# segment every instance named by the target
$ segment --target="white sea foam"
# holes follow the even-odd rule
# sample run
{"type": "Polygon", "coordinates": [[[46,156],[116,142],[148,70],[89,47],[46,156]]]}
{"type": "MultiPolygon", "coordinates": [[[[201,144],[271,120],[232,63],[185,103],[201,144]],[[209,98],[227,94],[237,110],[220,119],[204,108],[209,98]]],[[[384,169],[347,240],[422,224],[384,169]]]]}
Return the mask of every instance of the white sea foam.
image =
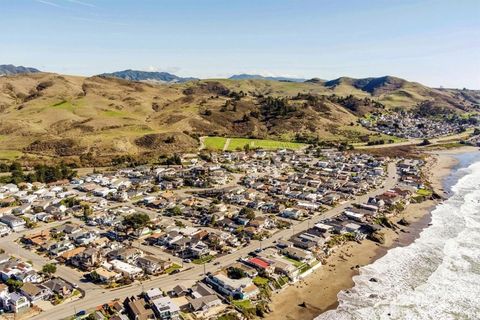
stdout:
{"type": "Polygon", "coordinates": [[[439,205],[432,212],[432,224],[422,231],[418,239],[410,245],[389,250],[387,254],[370,265],[361,268],[358,276],[354,277],[355,286],[351,290],[338,293],[339,305],[337,309],[329,311],[317,317],[316,320],[369,319],[433,319],[437,320],[460,319],[480,319],[480,161],[464,169],[464,174],[451,189],[452,193],[450,198],[439,205]],[[369,280],[374,277],[378,282],[369,280]]]}

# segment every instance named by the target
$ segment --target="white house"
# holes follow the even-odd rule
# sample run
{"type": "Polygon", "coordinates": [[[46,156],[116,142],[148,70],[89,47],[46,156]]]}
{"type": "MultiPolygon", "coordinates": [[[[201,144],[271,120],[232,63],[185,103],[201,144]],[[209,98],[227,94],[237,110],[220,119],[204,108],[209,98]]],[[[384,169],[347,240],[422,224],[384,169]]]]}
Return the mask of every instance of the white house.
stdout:
{"type": "Polygon", "coordinates": [[[113,269],[117,272],[121,273],[123,276],[131,278],[135,278],[140,276],[143,274],[143,270],[140,268],[130,264],[124,262],[119,260],[111,260],[110,263],[113,269]]]}

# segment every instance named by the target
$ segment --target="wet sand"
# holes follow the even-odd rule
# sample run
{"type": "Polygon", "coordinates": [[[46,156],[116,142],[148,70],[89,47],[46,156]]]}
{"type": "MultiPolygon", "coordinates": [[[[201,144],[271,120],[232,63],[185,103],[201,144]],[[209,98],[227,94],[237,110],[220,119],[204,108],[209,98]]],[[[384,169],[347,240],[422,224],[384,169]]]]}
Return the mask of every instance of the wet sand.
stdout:
{"type": "MultiPolygon", "coordinates": [[[[335,308],[338,304],[337,295],[341,290],[347,290],[354,285],[352,277],[358,274],[358,267],[369,264],[386,254],[390,248],[409,245],[418,237],[420,233],[430,222],[430,212],[439,201],[430,200],[417,204],[410,204],[403,213],[393,218],[394,223],[403,218],[409,222],[410,226],[403,226],[395,231],[387,228],[383,230],[385,234],[385,243],[381,245],[366,239],[360,244],[353,242],[348,243],[338,248],[328,259],[326,264],[315,271],[305,279],[285,288],[279,294],[274,294],[270,305],[272,312],[267,315],[266,319],[287,319],[291,320],[302,319],[311,319],[328,310],[335,308]]],[[[451,155],[461,152],[472,152],[470,148],[459,150],[452,150],[436,152],[429,157],[426,174],[435,192],[444,197],[443,180],[458,162],[451,155]]]]}

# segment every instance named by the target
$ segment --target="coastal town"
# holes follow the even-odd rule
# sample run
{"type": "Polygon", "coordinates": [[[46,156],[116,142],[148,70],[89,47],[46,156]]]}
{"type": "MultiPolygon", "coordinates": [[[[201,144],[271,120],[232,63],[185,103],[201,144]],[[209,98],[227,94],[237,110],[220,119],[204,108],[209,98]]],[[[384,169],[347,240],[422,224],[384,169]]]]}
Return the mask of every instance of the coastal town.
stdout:
{"type": "Polygon", "coordinates": [[[450,135],[463,132],[467,129],[475,127],[478,123],[478,117],[454,118],[455,119],[420,115],[412,112],[388,113],[372,114],[367,118],[359,120],[360,124],[366,128],[375,131],[388,135],[394,136],[405,139],[426,139],[450,135]]]}
{"type": "Polygon", "coordinates": [[[315,270],[324,266],[329,256],[346,242],[374,241],[384,243],[382,229],[394,227],[389,218],[400,213],[411,203],[420,202],[433,195],[421,172],[425,160],[420,159],[379,157],[364,153],[310,147],[302,150],[248,150],[244,152],[228,152],[175,155],[170,164],[109,168],[46,183],[38,182],[9,183],[0,185],[0,279],[0,307],[6,316],[37,319],[235,319],[262,317],[270,312],[269,302],[272,296],[308,276],[315,270]]]}

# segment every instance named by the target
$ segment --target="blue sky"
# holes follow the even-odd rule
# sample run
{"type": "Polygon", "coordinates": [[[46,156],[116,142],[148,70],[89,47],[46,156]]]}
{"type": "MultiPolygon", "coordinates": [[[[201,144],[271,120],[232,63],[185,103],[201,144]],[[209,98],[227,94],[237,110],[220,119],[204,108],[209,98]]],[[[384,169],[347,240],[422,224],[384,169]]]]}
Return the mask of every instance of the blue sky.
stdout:
{"type": "Polygon", "coordinates": [[[399,0],[338,1],[333,0],[177,0],[126,1],[122,0],[0,0],[0,64],[5,63],[37,67],[43,70],[68,74],[89,75],[126,69],[169,71],[183,76],[210,77],[224,77],[236,73],[253,73],[331,79],[341,76],[359,77],[393,75],[433,86],[480,88],[480,0],[421,1],[399,0]]]}

